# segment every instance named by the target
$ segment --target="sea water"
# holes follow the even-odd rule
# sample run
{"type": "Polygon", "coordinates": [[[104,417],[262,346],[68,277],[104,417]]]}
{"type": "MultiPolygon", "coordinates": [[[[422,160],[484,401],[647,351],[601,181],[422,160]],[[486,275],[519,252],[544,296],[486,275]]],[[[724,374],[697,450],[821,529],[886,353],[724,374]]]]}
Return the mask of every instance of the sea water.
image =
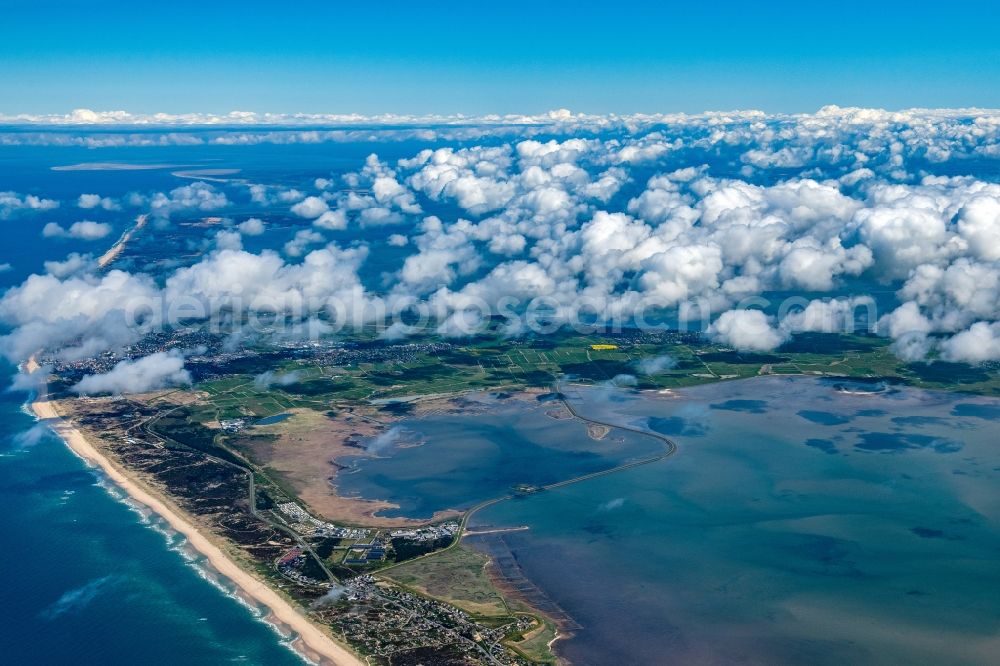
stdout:
{"type": "MultiPolygon", "coordinates": [[[[576,664],[988,663],[1000,624],[1000,493],[996,492],[1000,463],[1000,443],[995,436],[1000,401],[979,397],[808,377],[764,377],[665,393],[646,393],[607,387],[562,386],[570,402],[585,417],[666,436],[678,445],[673,457],[489,506],[472,517],[471,527],[527,526],[529,530],[467,539],[467,544],[493,553],[510,551],[519,569],[567,618],[573,634],[556,643],[559,652],[576,664]]],[[[521,483],[543,485],[650,455],[652,437],[637,435],[623,444],[616,428],[602,441],[588,440],[582,422],[552,420],[536,405],[515,401],[498,404],[484,415],[447,414],[405,419],[395,426],[420,434],[422,445],[382,449],[375,458],[361,461],[337,484],[366,498],[391,500],[401,507],[386,514],[425,518],[433,510],[468,507],[521,483]]]]}
{"type": "MultiPolygon", "coordinates": [[[[221,582],[213,581],[198,557],[185,548],[183,539],[165,529],[161,522],[124,502],[124,495],[78,458],[55,436],[35,426],[34,419],[22,411],[25,394],[0,392],[0,532],[3,536],[3,564],[0,571],[0,662],[12,664],[114,663],[119,664],[303,664],[287,644],[287,640],[259,619],[261,612],[238,601],[221,582]]],[[[8,378],[14,368],[5,365],[2,371],[8,378]]]]}
{"type": "MultiPolygon", "coordinates": [[[[764,379],[691,389],[671,398],[607,389],[573,390],[571,398],[587,415],[657,431],[676,440],[679,451],[669,459],[495,505],[476,515],[476,524],[530,526],[502,537],[525,573],[582,628],[555,646],[579,664],[752,663],[985,663],[994,652],[986,641],[998,633],[998,583],[997,402],[899,389],[869,396],[814,379],[764,379]]],[[[0,524],[5,548],[0,584],[0,657],[6,663],[297,663],[283,639],[205,575],[174,536],[121,500],[119,494],[22,411],[25,393],[1,393],[0,403],[0,524]]],[[[370,151],[389,159],[411,155],[426,144],[362,144],[350,145],[89,149],[8,145],[0,155],[0,188],[61,200],[60,209],[3,223],[10,271],[0,272],[0,286],[11,286],[71,252],[103,252],[141,210],[87,211],[86,217],[114,226],[106,243],[41,238],[45,223],[71,224],[85,215],[71,203],[83,192],[115,197],[169,190],[193,181],[171,176],[172,168],[138,171],[51,171],[52,166],[111,161],[244,169],[236,178],[305,187],[318,175],[356,169],[370,151]]],[[[637,451],[624,456],[589,439],[580,425],[548,423],[534,431],[508,419],[442,417],[424,422],[424,445],[390,448],[340,480],[357,494],[399,502],[398,515],[426,516],[441,508],[471,506],[478,498],[509,492],[512,483],[545,484],[645,454],[641,436],[630,439],[637,451]],[[575,427],[571,438],[553,435],[575,427]]],[[[156,273],[160,262],[194,261],[215,228],[147,226],[115,266],[156,273]]],[[[268,233],[245,241],[250,251],[279,246],[309,223],[284,213],[268,217],[268,233]]],[[[393,229],[363,231],[378,247],[362,270],[367,281],[398,267],[401,252],[379,240],[393,229]]],[[[235,207],[224,211],[238,221],[249,215],[246,190],[227,189],[235,207]]],[[[330,234],[345,245],[359,238],[355,229],[330,234]]],[[[4,386],[15,369],[1,368],[4,386]]]]}
{"type": "Polygon", "coordinates": [[[479,404],[473,413],[457,413],[405,419],[388,432],[397,434],[396,441],[383,436],[374,440],[389,444],[367,452],[365,458],[341,458],[339,462],[350,466],[336,477],[337,490],[341,495],[383,499],[400,507],[381,511],[379,516],[429,519],[438,511],[469,508],[478,503],[515,492],[521,487],[536,488],[665,453],[664,443],[655,437],[618,430],[599,440],[588,435],[585,424],[568,416],[559,403],[529,399],[498,401],[484,412],[479,404]]]}
{"type": "MultiPolygon", "coordinates": [[[[9,664],[221,664],[232,663],[288,665],[303,663],[282,636],[261,620],[261,612],[238,601],[222,582],[214,582],[200,560],[186,551],[183,540],[165,530],[155,517],[148,517],[128,505],[117,491],[23,410],[27,394],[8,390],[16,368],[0,361],[0,542],[3,546],[0,570],[0,663],[9,664]]],[[[191,154],[151,151],[97,151],[35,147],[6,147],[0,154],[0,191],[11,190],[61,200],[61,207],[43,214],[2,221],[5,250],[0,260],[12,267],[0,273],[0,289],[19,284],[30,274],[43,272],[43,261],[63,259],[69,252],[101,253],[131,224],[136,211],[81,210],[72,205],[79,194],[93,192],[121,198],[127,192],[167,189],[191,182],[169,176],[169,171],[52,171],[49,167],[89,161],[191,162],[191,154]],[[114,232],[97,243],[42,237],[42,227],[51,220],[66,225],[85,217],[112,224],[114,232]]]]}
{"type": "Polygon", "coordinates": [[[1000,400],[893,388],[869,395],[869,387],[804,377],[755,379],[689,389],[668,396],[601,389],[569,390],[576,409],[591,417],[660,431],[676,440],[678,451],[670,459],[484,509],[472,524],[528,525],[531,529],[502,537],[524,573],[582,628],[556,647],[576,664],[987,663],[994,659],[1000,617],[1000,495],[1000,442],[995,433],[1000,400]]]}

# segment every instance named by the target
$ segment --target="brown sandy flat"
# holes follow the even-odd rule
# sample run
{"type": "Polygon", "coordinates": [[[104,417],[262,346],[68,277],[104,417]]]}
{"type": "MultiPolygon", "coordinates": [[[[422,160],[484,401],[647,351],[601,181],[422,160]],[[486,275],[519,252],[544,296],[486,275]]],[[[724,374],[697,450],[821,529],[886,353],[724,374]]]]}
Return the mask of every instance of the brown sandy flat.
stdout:
{"type": "MultiPolygon", "coordinates": [[[[399,507],[391,502],[338,496],[335,483],[338,467],[333,463],[336,459],[348,456],[364,455],[364,450],[347,444],[353,437],[372,437],[383,431],[389,419],[376,420],[357,411],[353,414],[344,413],[334,418],[310,409],[294,409],[290,418],[272,425],[254,427],[256,433],[277,435],[278,439],[272,442],[252,441],[251,450],[256,461],[289,485],[314,514],[332,522],[374,526],[400,526],[426,524],[426,521],[398,518],[385,518],[374,515],[383,510],[399,507]]],[[[459,511],[445,511],[434,514],[434,521],[461,515],[459,511]]]]}

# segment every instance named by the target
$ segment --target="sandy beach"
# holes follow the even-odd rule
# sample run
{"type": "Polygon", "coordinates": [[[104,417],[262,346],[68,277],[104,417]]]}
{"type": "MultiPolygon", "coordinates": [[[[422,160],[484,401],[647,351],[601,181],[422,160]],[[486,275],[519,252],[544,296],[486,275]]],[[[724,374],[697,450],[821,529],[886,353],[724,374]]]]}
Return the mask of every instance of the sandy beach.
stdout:
{"type": "MultiPolygon", "coordinates": [[[[361,666],[364,662],[346,648],[337,643],[273,590],[240,567],[178,512],[127,476],[113,463],[88,441],[86,437],[60,414],[56,405],[43,394],[31,404],[31,410],[39,420],[45,422],[78,455],[89,463],[98,467],[134,500],[144,505],[167,521],[172,529],[184,535],[191,547],[206,557],[213,568],[240,588],[243,593],[258,603],[268,608],[275,623],[290,629],[298,635],[297,647],[307,658],[317,663],[338,666],[361,666]]],[[[25,371],[34,372],[39,367],[33,358],[25,363],[25,371]]]]}
{"type": "Polygon", "coordinates": [[[126,245],[135,233],[143,228],[147,222],[148,218],[147,214],[141,214],[136,219],[135,225],[122,234],[122,235],[102,256],[98,258],[97,263],[101,269],[113,262],[124,249],[126,245]]]}

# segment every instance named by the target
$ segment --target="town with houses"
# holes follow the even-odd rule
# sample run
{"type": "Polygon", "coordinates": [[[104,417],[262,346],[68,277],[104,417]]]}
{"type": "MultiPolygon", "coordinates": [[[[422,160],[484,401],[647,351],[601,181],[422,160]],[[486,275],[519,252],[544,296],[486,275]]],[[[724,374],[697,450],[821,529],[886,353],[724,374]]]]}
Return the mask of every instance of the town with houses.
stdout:
{"type": "Polygon", "coordinates": [[[504,666],[526,666],[532,662],[505,647],[503,641],[513,633],[525,633],[534,629],[538,620],[527,614],[515,616],[499,626],[488,627],[472,618],[469,614],[449,604],[417,595],[396,586],[386,584],[369,575],[360,575],[346,582],[343,588],[335,592],[347,603],[346,612],[319,611],[335,630],[347,636],[377,663],[383,657],[388,659],[405,652],[408,657],[417,659],[413,664],[452,664],[485,663],[504,666]]]}
{"type": "MultiPolygon", "coordinates": [[[[282,576],[300,586],[325,590],[325,594],[313,603],[312,610],[327,621],[334,631],[347,638],[375,663],[395,663],[401,654],[418,660],[412,663],[488,663],[503,666],[525,666],[532,663],[504,643],[513,634],[525,634],[538,629],[540,619],[530,614],[515,614],[498,624],[487,624],[450,604],[415,593],[365,572],[337,582],[317,580],[309,576],[310,553],[301,546],[295,546],[275,561],[275,567],[282,576]]],[[[401,543],[430,553],[458,537],[460,526],[456,520],[410,529],[378,529],[335,525],[312,516],[297,502],[283,502],[276,505],[277,511],[299,535],[311,541],[333,539],[340,540],[333,550],[344,553],[339,561],[343,566],[374,571],[396,553],[401,543]]]]}
{"type": "MultiPolygon", "coordinates": [[[[342,554],[332,560],[335,564],[341,564],[348,567],[374,567],[394,556],[395,561],[409,558],[398,557],[401,544],[410,545],[409,552],[429,552],[452,542],[459,530],[459,522],[453,521],[411,529],[377,529],[361,527],[341,526],[315,518],[295,502],[278,503],[277,508],[289,526],[302,537],[314,540],[337,540],[338,544],[332,547],[333,552],[342,554]]],[[[284,573],[305,562],[301,549],[295,548],[278,561],[279,569],[284,573]]],[[[298,574],[296,580],[308,584],[319,584],[298,574]]]]}

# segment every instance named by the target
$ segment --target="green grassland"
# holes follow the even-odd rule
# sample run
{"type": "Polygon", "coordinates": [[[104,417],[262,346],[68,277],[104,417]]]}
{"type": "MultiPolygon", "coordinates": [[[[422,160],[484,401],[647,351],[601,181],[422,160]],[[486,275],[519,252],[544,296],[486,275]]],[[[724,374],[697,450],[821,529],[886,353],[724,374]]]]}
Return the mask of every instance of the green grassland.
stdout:
{"type": "Polygon", "coordinates": [[[505,642],[534,663],[547,663],[554,661],[548,644],[556,636],[556,627],[551,621],[533,615],[528,607],[515,599],[507,599],[496,589],[487,573],[488,556],[460,545],[431,556],[396,566],[380,575],[412,591],[442,600],[468,612],[486,625],[503,623],[517,614],[531,614],[537,621],[536,628],[521,635],[512,636],[505,642]]]}
{"type": "Polygon", "coordinates": [[[333,409],[361,401],[419,395],[454,394],[476,389],[548,387],[561,375],[586,383],[606,382],[620,375],[633,375],[638,389],[676,388],[767,374],[785,375],[799,374],[887,380],[921,387],[1000,396],[1000,370],[941,362],[905,364],[893,355],[884,338],[860,335],[807,334],[798,336],[777,351],[768,353],[741,353],[691,339],[649,336],[556,335],[522,340],[487,338],[460,343],[447,350],[419,354],[407,361],[363,362],[352,365],[324,367],[311,360],[286,359],[275,370],[296,371],[300,380],[288,386],[255,387],[252,374],[239,374],[205,382],[196,387],[207,395],[198,409],[200,419],[261,418],[294,408],[333,409]],[[669,354],[677,366],[649,376],[636,373],[639,361],[669,354]],[[615,344],[618,349],[594,350],[592,344],[615,344]]]}
{"type": "MultiPolygon", "coordinates": [[[[204,397],[182,407],[174,407],[152,425],[154,429],[176,441],[251,468],[256,473],[259,505],[296,498],[294,493],[272,469],[262,468],[219,445],[227,439],[203,424],[234,418],[258,419],[300,408],[335,414],[363,403],[419,396],[453,394],[479,389],[550,388],[560,376],[584,383],[612,382],[641,389],[671,389],[762,375],[812,375],[892,382],[927,388],[1000,396],[1000,369],[994,366],[972,366],[941,362],[905,364],[893,354],[886,339],[865,335],[806,334],[797,336],[773,353],[746,353],[723,348],[690,334],[556,334],[538,338],[506,339],[493,336],[420,347],[418,352],[400,353],[397,360],[363,360],[335,365],[293,354],[269,356],[265,367],[280,373],[296,372],[294,384],[262,386],[254,381],[264,362],[237,363],[226,367],[222,377],[199,383],[195,388],[204,397]],[[639,362],[665,356],[672,358],[672,366],[649,376],[639,373],[639,362]],[[610,349],[593,349],[594,345],[615,345],[610,349]]],[[[552,661],[549,643],[557,634],[553,622],[536,616],[520,601],[506,597],[489,579],[486,556],[460,544],[428,556],[388,568],[377,574],[414,592],[446,601],[472,614],[485,624],[500,625],[520,614],[531,614],[538,620],[534,629],[507,638],[506,643],[532,661],[543,663],[552,661]]],[[[340,572],[345,551],[333,546],[353,545],[349,541],[320,544],[326,562],[340,572]]],[[[404,412],[411,407],[401,400],[397,404],[377,403],[388,412],[404,412]]],[[[351,359],[394,358],[393,354],[351,355],[351,359]]]]}
{"type": "Polygon", "coordinates": [[[474,550],[460,545],[429,557],[398,565],[380,575],[419,592],[444,600],[476,616],[491,617],[509,617],[514,610],[492,584],[485,570],[489,558],[474,550]]]}

